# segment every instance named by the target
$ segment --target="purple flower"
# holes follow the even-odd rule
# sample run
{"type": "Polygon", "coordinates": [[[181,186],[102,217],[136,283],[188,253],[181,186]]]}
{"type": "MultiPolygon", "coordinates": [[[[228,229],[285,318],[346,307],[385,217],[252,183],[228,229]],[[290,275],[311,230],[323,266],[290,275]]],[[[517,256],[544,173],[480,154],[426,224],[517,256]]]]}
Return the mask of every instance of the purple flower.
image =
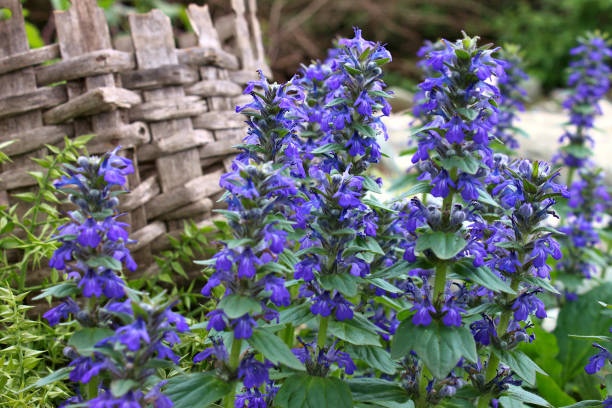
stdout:
{"type": "Polygon", "coordinates": [[[320,266],[318,260],[316,256],[309,256],[295,265],[294,279],[302,279],[307,282],[314,280],[314,270],[320,272],[320,266]]]}
{"type": "Polygon", "coordinates": [[[285,286],[285,282],[282,278],[276,277],[270,274],[263,278],[265,290],[271,292],[270,300],[277,306],[281,307],[282,306],[286,307],[290,305],[291,299],[290,293],[285,286]]]}
{"type": "Polygon", "coordinates": [[[539,299],[537,298],[536,294],[542,290],[534,290],[534,291],[522,293],[514,302],[512,308],[514,311],[514,319],[517,321],[525,321],[533,311],[537,317],[541,319],[546,318],[547,316],[544,303],[539,299]]]}
{"type": "Polygon", "coordinates": [[[103,288],[104,281],[96,272],[93,268],[88,268],[84,276],[79,282],[78,286],[82,289],[83,296],[88,297],[96,296],[97,297],[101,297],[103,288]]]}
{"type": "Polygon", "coordinates": [[[594,374],[602,369],[608,359],[612,362],[612,354],[607,349],[596,343],[593,343],[593,347],[595,347],[599,349],[598,353],[594,355],[589,358],[589,363],[585,367],[585,371],[589,374],[594,374]]]}
{"type": "Polygon", "coordinates": [[[352,303],[348,302],[339,292],[334,297],[332,301],[334,305],[336,320],[340,321],[352,319],[353,317],[352,303]]]}
{"type": "MultiPolygon", "coordinates": [[[[99,276],[99,279],[103,286],[103,293],[106,297],[111,298],[122,298],[125,294],[124,288],[125,284],[121,278],[113,271],[105,268],[99,276]]],[[[83,294],[87,296],[84,289],[83,294]]]]}
{"type": "Polygon", "coordinates": [[[225,362],[229,361],[229,357],[226,349],[221,338],[218,339],[212,338],[211,339],[213,346],[204,350],[196,355],[193,360],[195,364],[196,363],[200,362],[212,356],[217,360],[221,362],[225,362]]]}
{"type": "Polygon", "coordinates": [[[316,315],[320,315],[323,317],[329,316],[331,314],[333,306],[334,305],[330,298],[329,294],[330,293],[326,291],[321,295],[314,298],[310,309],[312,313],[316,315]]]}
{"type": "Polygon", "coordinates": [[[247,314],[233,321],[234,327],[234,337],[237,339],[244,339],[242,338],[249,339],[252,335],[252,328],[257,327],[257,323],[252,317],[247,314]]]}
{"type": "Polygon", "coordinates": [[[263,363],[255,359],[254,355],[252,354],[242,359],[238,368],[238,378],[242,379],[243,383],[246,388],[253,388],[258,387],[269,380],[269,374],[268,370],[271,365],[269,362],[263,363]]]}
{"type": "Polygon", "coordinates": [[[254,278],[256,271],[256,265],[261,264],[261,261],[253,253],[251,249],[247,247],[237,258],[238,264],[238,278],[254,278]]]}
{"type": "Polygon", "coordinates": [[[491,342],[491,338],[497,337],[495,325],[492,319],[486,316],[482,319],[474,322],[470,325],[471,332],[474,337],[475,341],[487,347],[491,342]]]}
{"type": "Polygon", "coordinates": [[[91,357],[82,357],[80,356],[73,360],[68,366],[74,367],[72,371],[70,371],[69,378],[72,382],[80,382],[84,384],[88,383],[93,377],[97,376],[100,372],[105,366],[104,362],[95,360],[91,357]]]}
{"type": "Polygon", "coordinates": [[[465,310],[461,308],[457,305],[452,300],[448,300],[442,308],[442,312],[445,314],[442,320],[446,326],[454,326],[461,327],[462,321],[461,312],[465,312],[465,310]]]}
{"type": "Polygon", "coordinates": [[[141,340],[147,343],[147,345],[151,341],[148,333],[146,325],[143,319],[140,316],[136,321],[131,324],[124,326],[120,327],[116,332],[118,336],[120,342],[127,346],[130,351],[135,351],[139,349],[141,340]]]}
{"type": "Polygon", "coordinates": [[[79,309],[76,303],[70,298],[65,298],[62,303],[44,313],[43,317],[48,320],[50,326],[54,326],[64,319],[70,314],[76,315],[78,313],[79,309]]]}
{"type": "Polygon", "coordinates": [[[284,251],[284,246],[287,236],[287,232],[280,230],[275,229],[270,223],[264,229],[264,240],[268,241],[270,250],[275,254],[279,254],[284,251]]]}
{"type": "Polygon", "coordinates": [[[88,218],[84,224],[79,228],[80,232],[77,239],[79,244],[83,246],[88,246],[94,248],[98,246],[101,241],[101,236],[97,233],[103,231],[96,221],[92,218],[88,218]]]}
{"type": "Polygon", "coordinates": [[[431,323],[432,319],[430,313],[434,313],[437,311],[430,302],[428,298],[423,298],[420,303],[416,301],[413,306],[412,311],[416,311],[412,318],[412,323],[417,326],[420,325],[427,326],[431,323]]]}
{"type": "Polygon", "coordinates": [[[213,310],[206,315],[209,319],[207,327],[209,331],[213,329],[217,331],[222,331],[226,328],[227,324],[225,318],[225,313],[221,310],[213,310]]]}
{"type": "Polygon", "coordinates": [[[103,175],[106,182],[110,185],[125,185],[127,180],[126,180],[125,176],[134,173],[134,168],[131,160],[117,155],[117,153],[121,148],[121,146],[117,146],[113,151],[106,154],[98,170],[98,175],[103,175]]]}

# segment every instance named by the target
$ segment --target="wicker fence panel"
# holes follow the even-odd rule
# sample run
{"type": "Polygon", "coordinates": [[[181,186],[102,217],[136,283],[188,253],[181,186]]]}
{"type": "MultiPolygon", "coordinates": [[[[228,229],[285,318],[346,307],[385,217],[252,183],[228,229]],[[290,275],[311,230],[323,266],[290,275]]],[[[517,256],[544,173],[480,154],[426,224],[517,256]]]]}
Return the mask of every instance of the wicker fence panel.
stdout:
{"type": "MultiPolygon", "coordinates": [[[[130,37],[112,39],[103,13],[94,0],[75,0],[68,11],[54,11],[58,43],[29,50],[20,0],[0,0],[0,9],[9,8],[12,18],[0,21],[0,142],[17,139],[5,152],[14,161],[0,168],[0,205],[17,203],[12,194],[34,188],[35,180],[26,173],[37,167],[29,158],[46,154],[45,144],[61,144],[64,136],[96,135],[88,147],[90,152],[101,153],[121,144],[125,154],[134,160],[136,171],[129,179],[130,193],[123,197],[121,206],[132,229],[131,236],[139,242],[131,248],[142,268],[155,273],[151,254],[168,246],[167,234],[178,235],[185,219],[194,220],[201,225],[208,223],[220,192],[219,179],[230,165],[234,145],[245,135],[245,118],[233,108],[246,102],[241,92],[246,82],[257,78],[256,69],[262,69],[268,76],[270,71],[264,61],[260,29],[255,14],[255,0],[231,0],[233,13],[213,20],[207,6],[189,5],[187,14],[195,33],[189,41],[176,38],[169,18],[158,10],[129,16],[130,37]],[[185,48],[177,48],[176,44],[191,45],[185,48]]],[[[29,278],[30,283],[40,282],[48,274],[47,270],[34,271],[29,278]]]]}

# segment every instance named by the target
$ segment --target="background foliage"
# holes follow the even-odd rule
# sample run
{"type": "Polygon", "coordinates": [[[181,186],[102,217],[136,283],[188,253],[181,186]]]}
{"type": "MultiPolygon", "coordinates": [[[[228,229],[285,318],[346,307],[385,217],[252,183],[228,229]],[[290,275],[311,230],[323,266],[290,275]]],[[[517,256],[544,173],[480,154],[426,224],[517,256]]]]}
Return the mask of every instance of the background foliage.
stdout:
{"type": "MultiPolygon", "coordinates": [[[[266,42],[266,48],[276,80],[288,80],[303,61],[322,57],[334,37],[350,35],[353,25],[365,27],[364,36],[386,43],[394,58],[389,68],[388,83],[409,88],[417,82],[420,74],[416,66],[416,53],[425,39],[458,38],[462,29],[471,34],[478,34],[485,40],[498,44],[508,42],[517,44],[530,56],[528,69],[542,84],[546,91],[564,86],[564,69],[569,61],[568,52],[577,36],[588,30],[612,31],[612,3],[608,0],[520,0],[506,1],[484,0],[293,0],[258,0],[258,7],[266,42]]],[[[100,7],[105,8],[112,32],[118,33],[125,28],[127,12],[144,12],[158,7],[174,19],[176,27],[189,28],[184,11],[189,0],[99,0],[100,7]]],[[[36,47],[52,41],[54,34],[53,21],[49,17],[53,8],[64,9],[69,6],[69,0],[25,0],[24,5],[29,11],[31,45],[36,47]]],[[[229,2],[225,0],[200,0],[191,2],[211,4],[219,14],[228,8],[229,2]]]]}

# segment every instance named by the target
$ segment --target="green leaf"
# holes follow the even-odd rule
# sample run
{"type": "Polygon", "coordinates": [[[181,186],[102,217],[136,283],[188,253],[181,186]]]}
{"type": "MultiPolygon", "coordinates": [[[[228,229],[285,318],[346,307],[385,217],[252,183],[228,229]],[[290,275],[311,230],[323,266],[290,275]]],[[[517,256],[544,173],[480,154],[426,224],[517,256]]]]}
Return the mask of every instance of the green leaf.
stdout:
{"type": "Polygon", "coordinates": [[[563,366],[561,378],[562,383],[566,383],[584,371],[583,367],[588,358],[592,353],[592,348],[590,343],[580,339],[570,337],[569,334],[580,335],[591,335],[599,333],[607,333],[610,325],[610,318],[601,313],[601,308],[597,301],[612,303],[612,282],[606,282],[581,295],[578,300],[566,303],[559,313],[556,327],[553,333],[556,337],[559,348],[559,352],[556,358],[563,366]]]}
{"type": "Polygon", "coordinates": [[[372,138],[376,138],[376,132],[372,127],[358,123],[353,123],[353,128],[357,130],[360,134],[366,137],[372,138]]]}
{"type": "Polygon", "coordinates": [[[582,159],[587,158],[593,155],[593,153],[591,149],[584,145],[571,144],[561,147],[561,150],[577,158],[582,159]]]}
{"type": "Polygon", "coordinates": [[[122,269],[121,261],[118,260],[110,256],[102,255],[86,260],[87,265],[93,268],[102,267],[113,270],[117,271],[121,271],[122,269]]]}
{"type": "Polygon", "coordinates": [[[520,387],[512,385],[508,385],[508,389],[503,393],[514,399],[527,403],[548,407],[552,407],[553,406],[541,397],[528,391],[527,391],[520,387]]]}
{"type": "Polygon", "coordinates": [[[57,370],[46,376],[36,381],[36,382],[21,390],[21,392],[34,388],[42,387],[55,382],[60,381],[69,377],[69,373],[72,371],[73,367],[64,367],[58,370],[57,370]]]}
{"type": "Polygon", "coordinates": [[[479,196],[478,201],[492,206],[497,208],[501,208],[501,207],[497,201],[484,189],[478,189],[479,196]]]}
{"type": "Polygon", "coordinates": [[[344,146],[340,144],[334,143],[330,143],[325,145],[324,145],[317,148],[311,151],[312,154],[319,154],[326,153],[334,151],[340,151],[344,149],[344,146]]]}
{"type": "Polygon", "coordinates": [[[429,326],[414,326],[410,320],[405,320],[399,326],[392,341],[391,350],[391,357],[395,360],[406,355],[413,349],[435,377],[444,378],[455,367],[459,360],[463,357],[475,363],[478,357],[475,342],[469,329],[462,327],[447,327],[435,319],[429,326]]]}
{"type": "Polygon", "coordinates": [[[491,271],[491,269],[485,266],[473,267],[471,263],[467,264],[462,262],[458,262],[453,265],[453,271],[462,277],[462,278],[470,280],[495,292],[501,291],[510,294],[516,294],[516,291],[512,289],[509,285],[491,271]]]}
{"type": "Polygon", "coordinates": [[[524,405],[522,401],[511,398],[507,396],[503,396],[499,398],[499,400],[500,405],[504,408],[528,408],[528,406],[524,405]]]}
{"type": "Polygon", "coordinates": [[[373,285],[390,293],[394,293],[399,294],[404,293],[404,291],[398,288],[384,279],[378,278],[371,278],[366,280],[373,285]]]}
{"type": "Polygon", "coordinates": [[[310,310],[310,304],[300,304],[302,305],[292,306],[284,310],[279,313],[279,323],[284,324],[291,323],[296,326],[303,324],[313,319],[315,317],[310,310]]]}
{"type": "Polygon", "coordinates": [[[481,161],[472,156],[450,156],[452,157],[442,158],[441,157],[440,162],[445,169],[450,170],[454,168],[458,168],[464,172],[472,175],[476,173],[480,166],[481,161]]]}
{"type": "Polygon", "coordinates": [[[406,402],[409,398],[407,392],[397,382],[392,382],[377,378],[356,378],[348,381],[348,384],[353,394],[353,398],[357,401],[364,402],[375,402],[390,401],[398,403],[406,402]]]}
{"type": "Polygon", "coordinates": [[[568,395],[552,377],[539,374],[536,375],[537,393],[556,407],[563,406],[577,402],[572,397],[568,395]]]}
{"type": "Polygon", "coordinates": [[[563,408],[591,408],[595,407],[599,408],[602,407],[602,401],[596,400],[585,400],[574,404],[562,407],[563,408]]]}
{"type": "Polygon", "coordinates": [[[325,105],[326,108],[332,107],[341,104],[349,104],[352,102],[345,98],[336,98],[334,99],[325,105]]]}
{"type": "Polygon", "coordinates": [[[138,386],[140,384],[134,380],[128,379],[120,379],[118,380],[113,380],[110,387],[112,395],[118,398],[122,396],[132,389],[138,386]]]}
{"type": "Polygon", "coordinates": [[[264,357],[271,361],[274,365],[281,363],[286,366],[298,370],[305,370],[304,366],[295,356],[286,344],[277,336],[263,329],[254,329],[253,332],[252,337],[248,339],[248,343],[258,351],[262,353],[264,357]]]}
{"type": "Polygon", "coordinates": [[[458,48],[454,50],[456,55],[459,59],[469,60],[471,57],[470,53],[462,49],[458,48]]]}
{"type": "Polygon", "coordinates": [[[467,243],[463,237],[453,233],[447,233],[439,231],[429,231],[431,232],[426,232],[418,237],[415,249],[420,252],[421,252],[427,249],[431,249],[437,257],[443,260],[450,259],[463,250],[467,243]]]}
{"type": "Polygon", "coordinates": [[[388,374],[394,374],[397,369],[397,365],[393,361],[389,353],[384,348],[373,346],[355,346],[348,343],[345,347],[346,351],[351,355],[367,363],[369,366],[388,374]]]}
{"type": "Polygon", "coordinates": [[[226,241],[228,248],[228,249],[232,249],[249,244],[250,244],[252,240],[248,238],[243,238],[241,239],[234,239],[228,240],[226,241]]]}
{"type": "Polygon", "coordinates": [[[27,192],[23,193],[13,194],[12,196],[17,198],[25,202],[32,202],[36,200],[36,194],[33,192],[27,192]]]}
{"type": "Polygon", "coordinates": [[[527,276],[523,279],[535,286],[538,286],[543,288],[552,293],[557,295],[561,295],[561,293],[551,284],[550,280],[537,277],[533,276],[527,276]]]}
{"type": "Polygon", "coordinates": [[[173,408],[205,408],[219,400],[229,392],[231,388],[231,383],[220,380],[212,373],[192,373],[185,375],[180,375],[170,378],[163,392],[174,404],[173,408]]]}
{"type": "Polygon", "coordinates": [[[228,318],[233,319],[239,318],[248,313],[252,315],[260,313],[262,309],[260,302],[252,298],[234,294],[223,298],[220,302],[218,306],[226,314],[228,318]]]}
{"type": "MultiPolygon", "coordinates": [[[[460,107],[461,108],[457,108],[457,112],[466,118],[470,121],[474,121],[477,117],[479,113],[479,110],[470,108],[460,107]]],[[[458,51],[463,51],[461,50],[455,50],[458,51]]]]}
{"type": "Polygon", "coordinates": [[[358,278],[348,273],[342,273],[340,274],[336,274],[324,275],[320,277],[320,283],[323,288],[327,290],[336,290],[349,297],[357,296],[357,286],[358,278]]]}
{"type": "Polygon", "coordinates": [[[502,351],[494,349],[495,352],[503,363],[507,365],[520,377],[532,386],[536,384],[536,373],[547,375],[539,366],[520,350],[502,351]]]}
{"type": "Polygon", "coordinates": [[[326,378],[299,374],[291,376],[286,379],[278,392],[274,400],[274,406],[280,408],[353,408],[353,403],[351,393],[347,383],[337,378],[329,377],[326,378]]]}
{"type": "Polygon", "coordinates": [[[376,331],[366,326],[355,319],[353,319],[342,321],[331,320],[328,331],[331,335],[355,345],[367,345],[380,346],[379,336],[376,331]]]}
{"type": "Polygon", "coordinates": [[[88,355],[92,354],[94,347],[98,342],[114,335],[116,333],[112,330],[107,328],[82,328],[73,334],[68,342],[68,345],[74,347],[81,355],[88,355]]]}
{"type": "Polygon", "coordinates": [[[377,182],[370,177],[366,175],[363,179],[363,184],[366,189],[375,193],[380,194],[381,192],[380,186],[379,186],[377,182]]]}
{"type": "Polygon", "coordinates": [[[57,284],[45,289],[38,295],[33,298],[33,300],[36,300],[48,297],[63,298],[79,292],[80,289],[78,288],[77,284],[71,281],[68,281],[57,284]]]}

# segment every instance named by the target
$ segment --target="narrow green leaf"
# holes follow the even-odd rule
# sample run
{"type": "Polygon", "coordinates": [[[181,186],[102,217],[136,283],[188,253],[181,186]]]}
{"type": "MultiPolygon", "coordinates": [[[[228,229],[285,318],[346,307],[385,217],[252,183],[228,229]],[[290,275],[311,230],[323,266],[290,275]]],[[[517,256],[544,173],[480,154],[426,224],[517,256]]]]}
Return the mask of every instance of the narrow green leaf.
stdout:
{"type": "Polygon", "coordinates": [[[174,403],[173,408],[206,408],[210,405],[222,399],[231,389],[231,383],[218,379],[214,373],[192,373],[187,375],[180,375],[170,378],[163,392],[174,403]]]}
{"type": "Polygon", "coordinates": [[[289,348],[280,338],[266,330],[255,328],[252,335],[247,342],[274,364],[280,363],[288,367],[298,370],[305,370],[304,366],[295,356],[289,348]]]}
{"type": "Polygon", "coordinates": [[[234,294],[223,298],[219,303],[218,308],[223,310],[227,317],[231,319],[239,318],[248,313],[251,315],[260,313],[262,311],[260,302],[252,298],[234,294]]]}

